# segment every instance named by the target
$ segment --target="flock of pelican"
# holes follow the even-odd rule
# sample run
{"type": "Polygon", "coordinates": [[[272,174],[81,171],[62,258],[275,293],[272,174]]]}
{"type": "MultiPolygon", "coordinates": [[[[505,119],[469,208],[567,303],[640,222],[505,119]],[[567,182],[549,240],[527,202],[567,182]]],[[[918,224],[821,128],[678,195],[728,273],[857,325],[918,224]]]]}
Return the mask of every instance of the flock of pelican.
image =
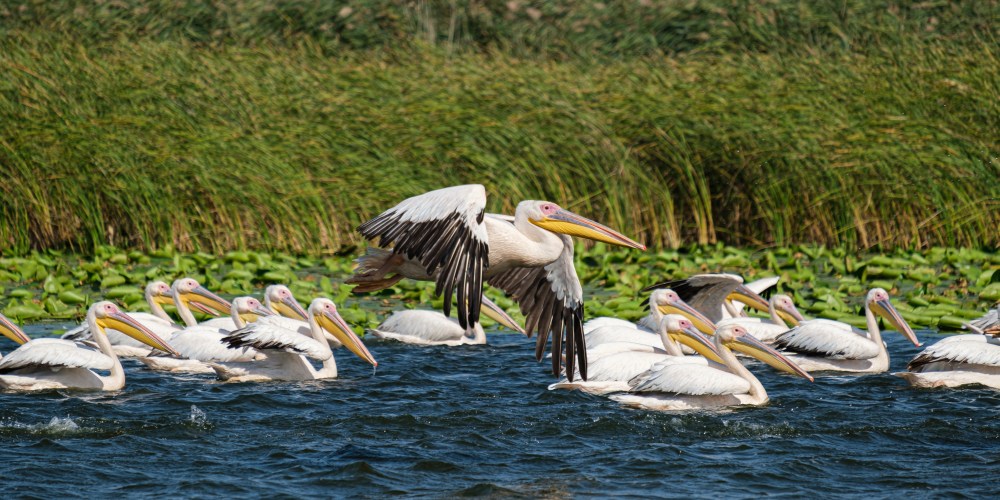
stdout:
{"type": "MultiPolygon", "coordinates": [[[[921,345],[882,288],[870,289],[864,303],[866,331],[838,321],[804,318],[789,296],[777,294],[766,300],[760,294],[777,283],[776,277],[749,283],[734,274],[706,274],[650,286],[649,314],[636,324],[616,318],[597,318],[584,322],[582,288],[573,265],[573,236],[644,250],[644,246],[612,229],[546,201],[522,201],[513,216],[485,213],[486,191],[480,184],[444,188],[409,198],[358,227],[359,232],[373,243],[359,259],[357,272],[347,280],[359,293],[384,289],[405,278],[435,282],[435,295],[443,298],[443,313],[413,310],[395,312],[369,334],[371,338],[425,345],[485,344],[486,336],[479,321],[481,312],[511,330],[537,337],[535,355],[541,361],[550,337],[553,375],[565,377],[548,388],[578,390],[606,396],[627,406],[663,411],[765,404],[767,391],[740,358],[754,358],[780,371],[814,381],[810,372],[861,374],[886,372],[890,358],[879,328],[879,317],[916,346],[921,345]],[[484,282],[515,300],[526,320],[523,327],[484,294],[484,282]],[[749,317],[747,308],[767,314],[767,318],[749,317]]],[[[178,373],[214,373],[220,380],[240,382],[337,378],[334,350],[343,347],[373,366],[378,363],[329,299],[317,298],[304,310],[285,285],[268,286],[262,300],[240,296],[231,303],[187,277],[168,285],[162,281],[148,284],[144,292],[151,313],[125,313],[110,301],[92,304],[83,323],[60,338],[29,339],[14,323],[0,315],[0,332],[21,346],[0,359],[0,388],[21,391],[71,388],[114,391],[125,386],[125,375],[118,357],[136,357],[150,370],[178,373]],[[191,309],[219,317],[198,323],[191,309]],[[180,320],[176,323],[162,307],[172,303],[180,320]]],[[[1000,389],[1000,307],[967,326],[976,333],[946,338],[923,350],[899,376],[916,386],[931,387],[981,384],[1000,389]]]]}

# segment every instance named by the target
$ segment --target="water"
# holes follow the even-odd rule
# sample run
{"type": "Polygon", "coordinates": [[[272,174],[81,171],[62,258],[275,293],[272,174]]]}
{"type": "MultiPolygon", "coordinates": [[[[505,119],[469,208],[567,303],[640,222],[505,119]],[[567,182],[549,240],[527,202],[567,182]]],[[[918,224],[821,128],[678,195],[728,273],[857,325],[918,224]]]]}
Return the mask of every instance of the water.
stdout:
{"type": "MultiPolygon", "coordinates": [[[[822,377],[812,384],[757,365],[752,367],[772,396],[769,406],[716,413],[659,413],[623,408],[609,399],[572,392],[549,392],[548,365],[533,362],[533,343],[516,335],[492,334],[490,346],[416,348],[393,343],[374,343],[369,346],[381,365],[377,371],[341,350],[337,354],[342,379],[305,383],[223,384],[207,376],[174,376],[148,372],[138,362],[126,360],[127,387],[119,393],[50,392],[35,394],[0,393],[0,443],[4,448],[0,479],[6,496],[64,497],[68,495],[309,496],[570,496],[698,497],[820,494],[870,497],[963,495],[979,497],[998,493],[996,475],[1000,470],[1000,393],[987,389],[919,390],[888,374],[859,377],[822,377]]],[[[918,350],[896,334],[888,333],[893,370],[900,370],[918,350]]],[[[939,339],[934,332],[917,332],[925,343],[939,339]]],[[[45,327],[32,326],[28,334],[40,334],[45,327]]],[[[0,350],[8,353],[13,344],[3,341],[0,350]]]]}

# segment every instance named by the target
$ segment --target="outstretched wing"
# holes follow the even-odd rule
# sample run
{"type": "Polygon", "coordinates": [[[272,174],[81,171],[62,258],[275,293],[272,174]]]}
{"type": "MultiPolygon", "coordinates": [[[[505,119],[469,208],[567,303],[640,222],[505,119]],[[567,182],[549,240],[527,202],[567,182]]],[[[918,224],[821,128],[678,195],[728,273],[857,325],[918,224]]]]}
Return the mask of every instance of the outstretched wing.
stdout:
{"type": "Polygon", "coordinates": [[[258,350],[277,350],[301,354],[319,361],[325,361],[331,357],[330,350],[314,339],[303,335],[296,331],[283,328],[272,324],[257,322],[253,322],[242,328],[231,332],[220,340],[232,348],[243,347],[251,347],[258,350]]]}
{"type": "Polygon", "coordinates": [[[573,241],[569,236],[558,234],[565,245],[559,259],[543,267],[529,268],[516,268],[499,274],[487,280],[490,285],[500,289],[517,302],[526,319],[525,330],[529,336],[537,331],[536,359],[541,360],[548,337],[552,334],[552,366],[554,375],[559,376],[563,349],[565,344],[566,377],[572,382],[578,364],[581,379],[587,380],[587,357],[583,326],[583,298],[582,289],[573,264],[573,241]]]}
{"type": "Polygon", "coordinates": [[[48,338],[39,338],[24,344],[0,360],[0,373],[6,373],[22,368],[40,366],[110,370],[113,365],[113,360],[108,356],[98,351],[68,340],[48,338]]]}
{"type": "Polygon", "coordinates": [[[713,322],[718,322],[723,318],[724,302],[727,296],[743,283],[743,279],[739,276],[730,274],[702,274],[683,279],[657,283],[642,290],[647,291],[660,288],[669,288],[676,292],[686,303],[703,314],[713,322]]]}
{"type": "Polygon", "coordinates": [[[378,238],[378,246],[388,248],[391,244],[392,252],[420,262],[431,277],[440,269],[435,280],[435,296],[444,295],[444,315],[449,316],[452,303],[452,295],[457,292],[457,309],[459,322],[463,330],[478,322],[482,292],[482,280],[488,265],[488,236],[483,222],[486,199],[485,188],[481,185],[465,185],[440,189],[407,199],[376,217],[362,224],[358,229],[365,238],[371,240],[378,238]]]}

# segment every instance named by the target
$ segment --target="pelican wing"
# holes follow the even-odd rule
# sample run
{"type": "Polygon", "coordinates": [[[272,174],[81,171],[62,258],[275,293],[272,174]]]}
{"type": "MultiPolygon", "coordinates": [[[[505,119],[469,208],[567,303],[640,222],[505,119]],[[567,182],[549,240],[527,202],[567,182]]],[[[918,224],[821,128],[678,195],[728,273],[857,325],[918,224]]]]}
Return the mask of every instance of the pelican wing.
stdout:
{"type": "Polygon", "coordinates": [[[392,253],[418,260],[431,277],[439,270],[435,280],[435,295],[444,297],[443,311],[446,317],[450,314],[453,294],[457,291],[457,314],[462,329],[479,322],[483,277],[488,265],[488,237],[484,223],[486,195],[483,185],[463,185],[433,191],[407,199],[378,216],[362,224],[358,229],[367,240],[378,240],[378,246],[387,248],[392,245],[392,253]]]}
{"type": "Polygon", "coordinates": [[[979,335],[960,335],[946,338],[928,347],[916,356],[907,366],[908,371],[918,371],[922,367],[931,363],[944,361],[949,362],[993,366],[1000,366],[1000,339],[979,335]]]}
{"type": "Polygon", "coordinates": [[[750,389],[750,383],[744,378],[721,369],[711,364],[695,363],[685,357],[671,357],[654,365],[647,371],[630,380],[631,392],[659,392],[692,395],[718,395],[741,394],[747,393],[750,389]]]}
{"type": "Polygon", "coordinates": [[[827,357],[837,359],[871,359],[879,354],[879,346],[866,336],[858,333],[848,324],[830,320],[818,319],[804,322],[777,337],[773,342],[776,347],[801,354],[827,357]]]}
{"type": "Polygon", "coordinates": [[[81,345],[69,340],[49,338],[39,338],[24,344],[0,360],[0,373],[7,373],[22,368],[42,366],[74,368],[84,368],[102,370],[110,370],[115,362],[110,357],[96,350],[81,345]]]}
{"type": "Polygon", "coordinates": [[[220,340],[232,348],[249,347],[259,350],[276,350],[301,354],[319,361],[328,360],[332,355],[328,347],[324,346],[314,339],[302,335],[296,331],[290,330],[266,323],[254,322],[241,329],[235,330],[220,340]]]}
{"type": "MultiPolygon", "coordinates": [[[[189,359],[207,362],[235,362],[252,360],[256,353],[251,349],[235,349],[227,347],[221,340],[229,333],[215,328],[200,326],[193,326],[175,333],[170,340],[171,346],[184,357],[189,359]]],[[[163,354],[155,353],[154,356],[163,354]]]]}
{"type": "Polygon", "coordinates": [[[727,296],[743,283],[743,279],[739,276],[731,274],[702,274],[690,277],[686,279],[669,281],[657,283],[642,290],[646,291],[661,288],[669,288],[676,292],[686,303],[703,314],[714,323],[723,319],[724,302],[727,296]]]}
{"type": "Polygon", "coordinates": [[[1000,304],[998,306],[990,310],[981,317],[966,323],[964,326],[977,333],[987,333],[995,335],[994,331],[1000,326],[1000,304]]]}
{"type": "Polygon", "coordinates": [[[566,373],[571,382],[578,362],[579,372],[583,379],[587,380],[587,357],[583,326],[583,293],[573,262],[573,241],[569,236],[558,234],[565,244],[559,258],[544,267],[524,268],[515,268],[497,275],[487,280],[490,285],[500,289],[517,302],[526,319],[525,330],[529,336],[537,331],[536,359],[541,360],[548,337],[552,335],[552,356],[553,374],[558,376],[561,371],[562,350],[565,344],[566,373]]]}

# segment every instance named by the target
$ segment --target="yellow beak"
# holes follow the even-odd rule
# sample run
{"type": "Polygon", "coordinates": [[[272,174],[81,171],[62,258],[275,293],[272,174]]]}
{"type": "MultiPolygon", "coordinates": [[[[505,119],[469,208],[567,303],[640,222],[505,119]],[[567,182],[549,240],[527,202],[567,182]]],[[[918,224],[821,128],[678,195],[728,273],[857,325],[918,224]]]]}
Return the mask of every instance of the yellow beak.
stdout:
{"type": "Polygon", "coordinates": [[[169,353],[175,356],[180,356],[180,354],[156,334],[131,317],[124,313],[120,312],[97,319],[98,326],[105,329],[109,328],[120,331],[131,337],[152,347],[169,353]]]}
{"type": "Polygon", "coordinates": [[[881,300],[873,303],[871,307],[873,311],[884,318],[917,347],[922,346],[912,329],[900,315],[891,303],[887,300],[881,300]]]}
{"type": "Polygon", "coordinates": [[[323,312],[317,319],[319,324],[328,331],[353,353],[362,359],[377,367],[378,363],[358,336],[352,330],[338,313],[334,312],[323,312]]]}
{"type": "Polygon", "coordinates": [[[8,318],[0,313],[0,333],[15,342],[23,345],[31,340],[21,329],[8,318]]]}
{"type": "Polygon", "coordinates": [[[511,317],[501,308],[483,295],[481,306],[481,312],[491,319],[504,326],[519,333],[526,334],[525,330],[511,317]]]}
{"type": "Polygon", "coordinates": [[[760,295],[741,284],[726,297],[730,300],[735,300],[745,304],[749,307],[762,312],[769,312],[769,305],[767,301],[760,296],[760,295]]]}
{"type": "Polygon", "coordinates": [[[657,308],[663,314],[678,314],[682,315],[691,321],[698,330],[703,333],[709,335],[713,335],[716,328],[714,323],[698,311],[683,301],[679,301],[664,305],[658,305],[657,308]]]}
{"type": "Polygon", "coordinates": [[[188,304],[193,307],[208,314],[215,315],[230,314],[232,305],[227,301],[203,287],[199,286],[193,290],[182,295],[182,299],[188,304]]]}
{"type": "Polygon", "coordinates": [[[294,298],[289,297],[276,303],[272,303],[272,307],[276,310],[274,312],[282,316],[283,316],[304,321],[308,321],[308,316],[306,312],[294,298]]]}
{"type": "Polygon", "coordinates": [[[620,233],[605,226],[564,209],[561,209],[540,220],[528,220],[535,225],[552,232],[576,236],[602,242],[644,250],[647,249],[644,245],[628,238],[620,233]]]}
{"type": "Polygon", "coordinates": [[[803,369],[769,346],[763,343],[751,335],[747,334],[735,338],[724,345],[729,348],[746,354],[768,364],[778,370],[800,376],[813,382],[813,377],[803,369]]]}
{"type": "Polygon", "coordinates": [[[685,345],[694,350],[705,358],[717,363],[724,364],[724,362],[719,355],[714,343],[707,337],[696,329],[685,328],[684,330],[667,332],[673,339],[685,345]]]}

